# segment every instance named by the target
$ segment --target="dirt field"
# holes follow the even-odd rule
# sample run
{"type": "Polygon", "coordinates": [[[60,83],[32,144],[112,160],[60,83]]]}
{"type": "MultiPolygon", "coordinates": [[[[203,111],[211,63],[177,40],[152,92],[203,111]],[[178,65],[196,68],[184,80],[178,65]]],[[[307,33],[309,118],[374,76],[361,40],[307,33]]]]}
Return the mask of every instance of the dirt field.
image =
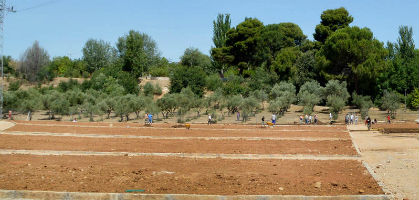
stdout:
{"type": "Polygon", "coordinates": [[[341,130],[341,127],[336,127],[336,131],[331,127],[322,127],[318,126],[314,127],[302,127],[302,129],[298,129],[298,127],[286,126],[279,126],[272,128],[259,128],[256,126],[244,126],[248,129],[240,128],[238,129],[234,128],[241,125],[234,125],[226,127],[220,126],[192,125],[190,130],[183,128],[171,128],[168,124],[166,128],[162,125],[152,125],[155,127],[138,127],[128,125],[124,127],[120,126],[100,125],[93,126],[79,123],[52,125],[51,124],[45,125],[30,124],[24,123],[25,124],[18,123],[17,125],[7,130],[8,131],[37,132],[71,133],[82,134],[107,134],[147,136],[172,136],[203,137],[317,137],[350,139],[348,132],[341,130]],[[198,128],[203,126],[205,128],[198,128]]]}
{"type": "Polygon", "coordinates": [[[43,156],[11,155],[1,155],[0,174],[4,176],[0,181],[0,189],[72,191],[99,192],[123,192],[128,189],[145,189],[145,193],[223,194],[227,195],[240,194],[287,194],[320,195],[357,194],[361,191],[365,194],[382,194],[382,191],[365,169],[358,161],[314,161],[282,160],[259,160],[255,161],[243,160],[208,159],[157,158],[143,157],[113,157],[43,156]],[[321,182],[320,186],[316,187],[316,182],[321,182]]]}
{"type": "Polygon", "coordinates": [[[385,194],[360,161],[349,134],[344,126],[279,126],[272,128],[261,128],[257,126],[225,125],[205,125],[193,124],[190,130],[183,128],[171,128],[172,124],[156,124],[151,127],[144,127],[139,124],[121,123],[117,125],[108,123],[34,122],[26,122],[18,121],[16,125],[0,133],[0,189],[15,190],[78,191],[85,192],[123,192],[128,189],[145,189],[145,193],[174,194],[208,194],[231,195],[279,194],[292,195],[364,195],[385,194]],[[241,155],[248,154],[266,156],[270,159],[250,159],[232,158],[228,159],[199,157],[185,158],[170,156],[130,156],[126,155],[109,156],[105,152],[182,153],[212,153],[230,155],[241,155]],[[79,156],[59,154],[60,151],[80,151],[104,153],[100,155],[83,155],[79,156]],[[58,155],[37,155],[30,153],[43,150],[55,150],[58,155]],[[268,157],[271,155],[295,155],[293,159],[268,157]],[[7,150],[28,150],[27,154],[11,153],[7,150]],[[347,156],[336,159],[335,155],[347,156]],[[322,161],[315,158],[322,155],[322,161]],[[301,159],[306,156],[312,156],[307,159],[301,159]]]}
{"type": "Polygon", "coordinates": [[[353,148],[351,140],[321,141],[301,141],[285,140],[281,141],[271,140],[206,140],[199,139],[189,140],[136,139],[128,138],[93,138],[71,137],[32,136],[0,135],[0,149],[14,149],[37,150],[64,150],[85,151],[108,152],[130,152],[163,153],[206,153],[249,154],[308,154],[331,155],[357,155],[357,151],[353,148]]]}
{"type": "Polygon", "coordinates": [[[405,123],[393,123],[389,124],[385,123],[381,123],[372,125],[372,128],[375,128],[379,130],[384,133],[419,133],[419,125],[416,123],[412,122],[409,122],[405,123]]]}

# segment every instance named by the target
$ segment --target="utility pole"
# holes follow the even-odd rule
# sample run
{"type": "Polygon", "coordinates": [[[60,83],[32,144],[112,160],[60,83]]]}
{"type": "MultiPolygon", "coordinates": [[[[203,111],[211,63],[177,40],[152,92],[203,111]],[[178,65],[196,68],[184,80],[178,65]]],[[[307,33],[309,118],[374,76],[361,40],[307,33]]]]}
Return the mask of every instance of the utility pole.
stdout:
{"type": "Polygon", "coordinates": [[[0,94],[0,111],[1,119],[3,116],[3,90],[4,72],[3,65],[4,67],[3,52],[3,41],[4,43],[3,32],[4,20],[7,13],[12,12],[17,12],[13,9],[13,5],[12,7],[7,7],[6,4],[6,0],[0,0],[0,47],[1,67],[1,75],[0,94]]]}

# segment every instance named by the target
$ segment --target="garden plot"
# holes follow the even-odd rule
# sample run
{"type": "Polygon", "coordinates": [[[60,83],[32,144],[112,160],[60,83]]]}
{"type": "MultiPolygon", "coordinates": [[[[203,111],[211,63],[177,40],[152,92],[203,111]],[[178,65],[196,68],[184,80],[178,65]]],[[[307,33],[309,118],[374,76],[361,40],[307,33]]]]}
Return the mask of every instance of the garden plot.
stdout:
{"type": "Polygon", "coordinates": [[[341,126],[278,126],[271,128],[261,128],[257,126],[223,125],[192,125],[192,129],[174,128],[166,124],[147,128],[137,124],[112,125],[105,123],[34,122],[33,122],[18,122],[15,126],[4,131],[0,135],[0,190],[15,190],[123,193],[129,189],[144,189],[144,193],[153,194],[243,195],[358,195],[382,195],[383,191],[358,158],[358,154],[347,131],[341,126]]]}

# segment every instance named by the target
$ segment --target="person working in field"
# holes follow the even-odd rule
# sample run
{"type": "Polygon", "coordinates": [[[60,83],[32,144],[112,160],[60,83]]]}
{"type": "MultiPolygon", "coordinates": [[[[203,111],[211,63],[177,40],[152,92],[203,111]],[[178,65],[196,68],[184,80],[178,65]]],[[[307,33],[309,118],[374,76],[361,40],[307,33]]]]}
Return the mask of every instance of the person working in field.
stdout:
{"type": "Polygon", "coordinates": [[[152,122],[152,117],[153,117],[151,113],[149,113],[148,116],[149,124],[152,125],[153,121],[152,122]]]}
{"type": "Polygon", "coordinates": [[[262,122],[262,126],[264,126],[265,122],[265,117],[263,115],[261,120],[262,122]]]}
{"type": "Polygon", "coordinates": [[[209,126],[212,122],[212,117],[210,113],[208,116],[208,124],[209,126]]]}
{"type": "Polygon", "coordinates": [[[275,126],[276,122],[276,115],[274,114],[272,114],[272,122],[275,126]]]}

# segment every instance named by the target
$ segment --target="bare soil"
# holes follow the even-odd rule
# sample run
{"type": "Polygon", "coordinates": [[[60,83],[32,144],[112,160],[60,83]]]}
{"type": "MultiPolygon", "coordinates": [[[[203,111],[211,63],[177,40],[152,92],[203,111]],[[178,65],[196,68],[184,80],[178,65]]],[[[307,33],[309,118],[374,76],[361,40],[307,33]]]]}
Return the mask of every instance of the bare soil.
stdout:
{"type": "Polygon", "coordinates": [[[177,128],[149,127],[151,128],[130,126],[123,127],[119,126],[93,126],[95,127],[86,126],[66,125],[62,126],[62,122],[51,125],[41,125],[19,124],[6,130],[7,131],[38,132],[70,133],[85,134],[111,134],[126,135],[149,136],[171,136],[204,137],[304,137],[335,138],[350,139],[348,132],[341,130],[334,131],[330,128],[322,128],[319,126],[320,131],[314,128],[314,131],[310,131],[308,125],[306,131],[301,131],[294,127],[284,127],[281,131],[281,128],[259,128],[250,126],[249,129],[235,129],[234,127],[240,125],[230,126],[232,127],[223,129],[222,126],[218,129],[213,128],[203,129],[204,128],[194,129],[195,125],[191,125],[191,129],[177,128]]]}
{"type": "Polygon", "coordinates": [[[377,128],[379,130],[384,133],[419,133],[419,125],[416,123],[412,122],[409,122],[405,123],[390,123],[392,124],[384,123],[380,123],[372,125],[373,128],[377,128]]]}
{"type": "Polygon", "coordinates": [[[12,135],[0,135],[0,149],[48,150],[63,150],[86,151],[109,152],[133,152],[156,153],[215,153],[238,154],[308,154],[331,155],[357,155],[357,151],[353,148],[351,140],[300,141],[288,140],[274,141],[276,140],[215,140],[191,139],[187,140],[183,139],[144,139],[122,138],[93,138],[71,137],[37,136],[32,136],[24,135],[20,136],[12,135]]]}
{"type": "MultiPolygon", "coordinates": [[[[219,129],[252,129],[283,130],[298,130],[305,131],[303,130],[316,131],[347,131],[346,126],[342,125],[281,125],[277,125],[273,127],[264,126],[258,125],[234,124],[210,124],[212,125],[204,124],[199,124],[194,123],[190,124],[192,128],[219,129]]],[[[115,123],[103,122],[80,122],[58,121],[50,120],[30,121],[14,120],[13,122],[24,125],[57,125],[62,126],[66,125],[71,126],[89,126],[93,127],[97,126],[112,127],[150,127],[145,125],[144,123],[128,122],[119,122],[115,123]]],[[[154,123],[151,127],[164,128],[175,128],[173,127],[180,124],[168,123],[154,123]]]]}
{"type": "Polygon", "coordinates": [[[308,160],[235,160],[213,159],[192,159],[182,158],[102,156],[44,156],[22,155],[0,155],[0,188],[14,190],[30,190],[100,192],[124,192],[128,189],[145,189],[145,193],[172,193],[195,194],[221,194],[225,195],[244,194],[278,194],[323,195],[383,194],[383,192],[359,161],[343,160],[324,161],[308,160]]]}

